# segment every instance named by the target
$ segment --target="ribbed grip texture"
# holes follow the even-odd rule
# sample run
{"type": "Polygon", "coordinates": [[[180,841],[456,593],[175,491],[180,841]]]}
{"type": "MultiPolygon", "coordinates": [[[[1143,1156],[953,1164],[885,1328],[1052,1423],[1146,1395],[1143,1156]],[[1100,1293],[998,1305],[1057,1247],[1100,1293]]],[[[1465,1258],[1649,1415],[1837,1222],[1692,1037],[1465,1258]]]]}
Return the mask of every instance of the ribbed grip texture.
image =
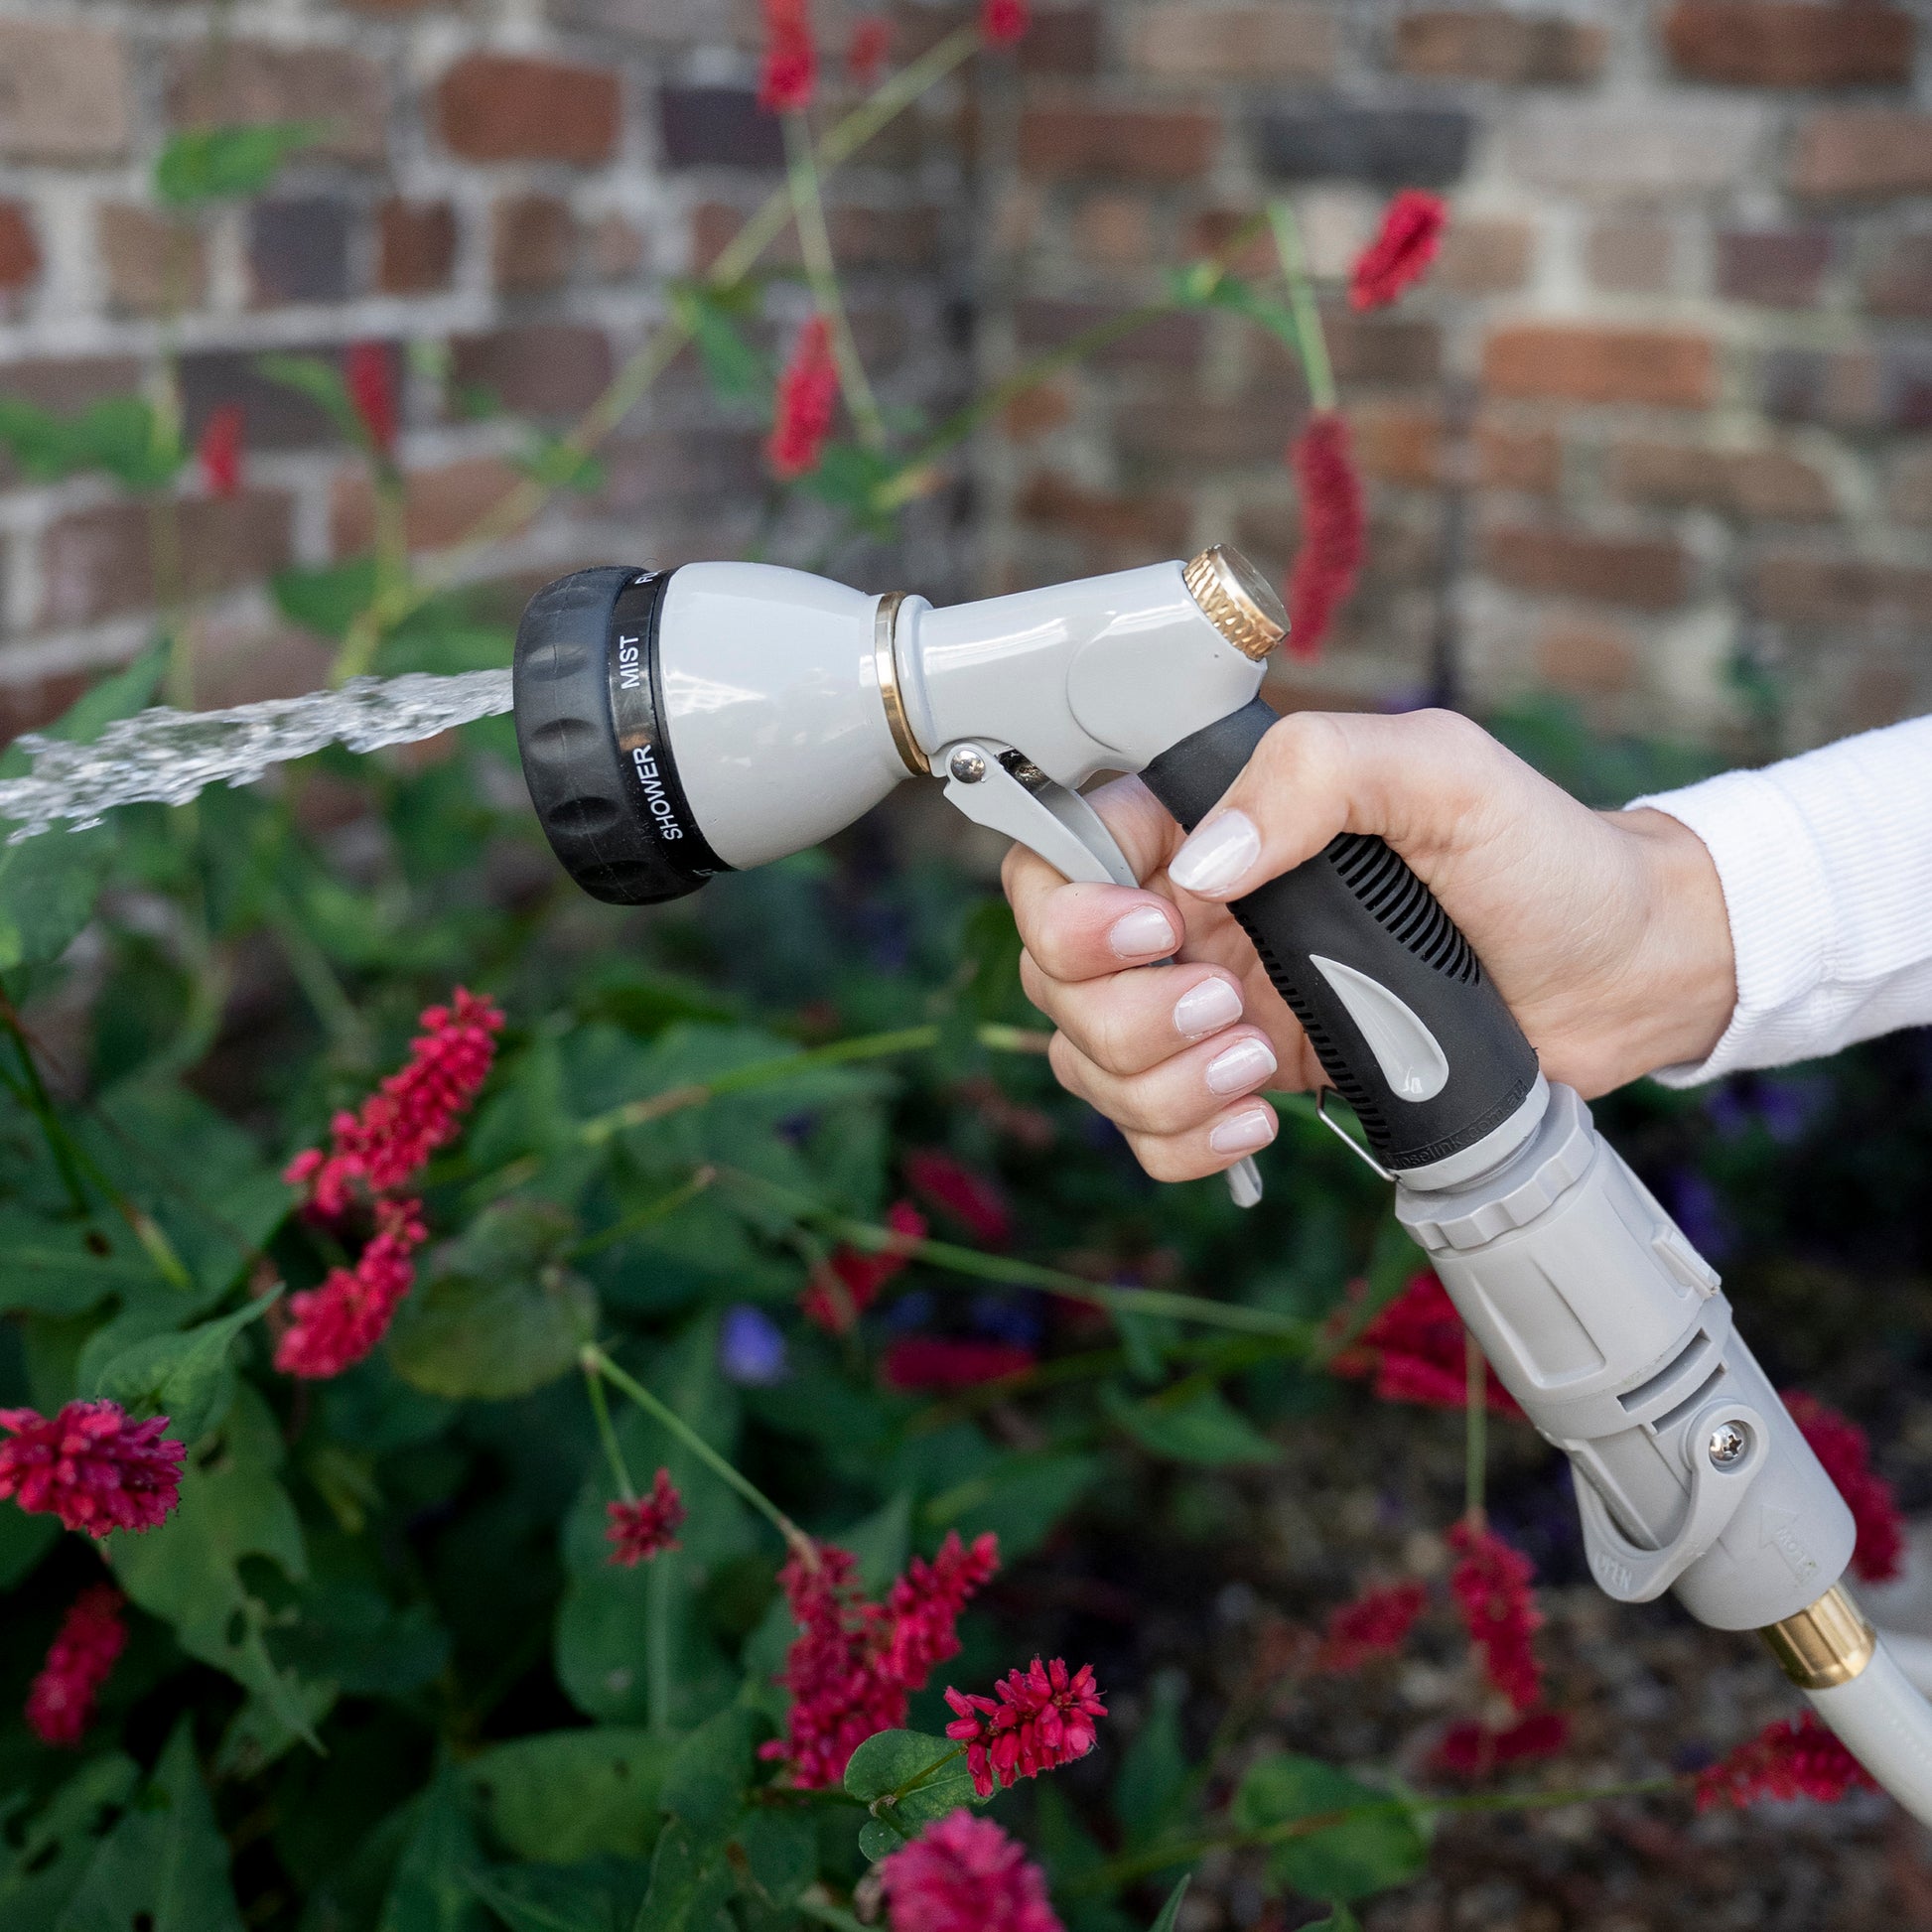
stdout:
{"type": "MultiPolygon", "coordinates": [[[[1395,1171],[1428,1166],[1473,1145],[1510,1117],[1529,1095],[1538,1075],[1538,1059],[1462,934],[1419,878],[1379,837],[1343,833],[1306,863],[1231,904],[1271,980],[1305,1030],[1328,1077],[1357,1114],[1378,1159],[1395,1171]],[[1392,1083],[1386,1039],[1381,1055],[1315,957],[1352,969],[1392,996],[1448,1062],[1448,1078],[1423,1098],[1392,1083]]],[[[1155,795],[1189,831],[1217,804],[1277,716],[1258,700],[1164,753],[1141,773],[1155,795]]]]}

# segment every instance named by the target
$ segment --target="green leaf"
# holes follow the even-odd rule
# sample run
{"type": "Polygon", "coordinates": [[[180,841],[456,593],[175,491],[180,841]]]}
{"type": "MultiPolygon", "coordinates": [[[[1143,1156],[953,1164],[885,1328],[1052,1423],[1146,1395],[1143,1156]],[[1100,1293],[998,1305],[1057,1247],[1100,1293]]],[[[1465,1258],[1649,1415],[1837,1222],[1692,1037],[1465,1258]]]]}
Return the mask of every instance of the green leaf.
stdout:
{"type": "Polygon", "coordinates": [[[10,449],[18,465],[36,482],[53,482],[84,472],[103,471],[131,491],[155,490],[172,480],[187,456],[172,418],[165,417],[143,396],[131,393],[106,397],[69,416],[58,415],[16,398],[0,397],[0,444],[10,449]]]}
{"type": "Polygon", "coordinates": [[[243,1932],[228,1874],[228,1849],[218,1830],[195,1754],[192,1718],[178,1724],[138,1803],[124,1815],[100,1848],[58,1923],[58,1932],[127,1932],[130,1926],[142,1926],[145,1932],[243,1932]]]}
{"type": "Polygon", "coordinates": [[[376,1932],[483,1932],[473,1878],[483,1863],[471,1818],[467,1791],[460,1773],[446,1765],[416,1803],[409,1835],[385,1899],[376,1932]]]}
{"type": "Polygon", "coordinates": [[[270,353],[255,357],[255,367],[266,379],[300,393],[322,409],[345,439],[365,447],[368,434],[349,396],[343,373],[334,363],[316,356],[270,353]]]}
{"type": "Polygon", "coordinates": [[[1360,1932],[1360,1922],[1347,1905],[1337,1902],[1333,1906],[1328,1916],[1304,1928],[1304,1932],[1360,1932]]]}
{"type": "Polygon", "coordinates": [[[897,475],[898,464],[892,456],[853,444],[835,443],[826,448],[818,468],[800,479],[799,485],[804,491],[849,513],[869,534],[890,535],[895,527],[894,513],[879,506],[879,490],[897,475]]]}
{"type": "Polygon", "coordinates": [[[848,1763],[843,1786],[848,1794],[874,1807],[876,1814],[909,1836],[908,1828],[977,1801],[963,1748],[949,1739],[901,1729],[877,1732],[858,1746],[848,1763]]]}
{"type": "Polygon", "coordinates": [[[1113,1388],[1107,1391],[1107,1407],[1114,1420],[1146,1449],[1170,1459],[1206,1466],[1270,1463],[1279,1459],[1281,1448],[1260,1433],[1212,1387],[1203,1387],[1183,1402],[1169,1407],[1158,1399],[1134,1404],[1113,1388]]]}
{"type": "Polygon", "coordinates": [[[1125,1755],[1113,1795],[1114,1809],[1128,1847],[1137,1848],[1156,1842],[1173,1817],[1189,1784],[1189,1767],[1182,1745],[1179,1715],[1186,1690],[1185,1674],[1173,1669],[1160,1672],[1153,1681],[1151,1708],[1125,1755]]]}
{"type": "Polygon", "coordinates": [[[1149,1932],[1175,1932],[1179,1911],[1192,1876],[1191,1871],[1179,1879],[1166,1901],[1161,1912],[1149,1932]]]}
{"type": "MultiPolygon", "coordinates": [[[[1415,1877],[1427,1861],[1427,1841],[1415,1815],[1404,1811],[1380,1808],[1278,1843],[1272,1851],[1269,1869],[1277,1879],[1311,1897],[1346,1903],[1415,1877]]],[[[1315,1759],[1285,1753],[1261,1760],[1248,1770],[1237,1792],[1233,1808],[1237,1823],[1252,1832],[1357,1808],[1389,1806],[1391,1796],[1315,1759]]]]}
{"type": "Polygon", "coordinates": [[[430,1603],[418,1600],[397,1608],[373,1583],[340,1579],[308,1585],[298,1594],[296,1619],[269,1632],[270,1649],[276,1660],[309,1678],[327,1680],[345,1694],[373,1697],[403,1697],[432,1683],[448,1662],[451,1640],[430,1603]]]}
{"type": "Polygon", "coordinates": [[[659,1802],[662,1810],[683,1823],[701,1847],[726,1839],[743,1808],[754,1767],[753,1714],[739,1707],[730,1707],[709,1719],[679,1744],[668,1765],[659,1802]]]}
{"type": "Polygon", "coordinates": [[[674,317],[690,331],[709,384],[722,400],[738,400],[766,392],[771,380],[768,363],[741,334],[732,305],[702,283],[684,282],[673,285],[671,299],[674,317]]]}
{"type": "Polygon", "coordinates": [[[17,1848],[8,1837],[0,1840],[0,1925],[7,1932],[49,1932],[90,1867],[102,1840],[139,1784],[141,1773],[135,1761],[120,1752],[111,1752],[93,1757],[58,1786],[38,1815],[20,1832],[17,1848]]]}
{"type": "Polygon", "coordinates": [[[869,1817],[860,1828],[858,1847],[863,1857],[873,1863],[900,1849],[908,1842],[905,1835],[882,1819],[869,1817]]]}
{"type": "Polygon", "coordinates": [[[266,190],[290,153],[315,142],[328,131],[321,123],[291,121],[187,129],[170,136],[155,164],[154,184],[157,197],[166,205],[184,208],[219,199],[250,197],[266,190]]]}
{"type": "Polygon", "coordinates": [[[493,1835],[518,1859],[568,1864],[599,1852],[637,1858],[649,1849],[659,1828],[659,1796],[669,1758],[669,1742],[638,1728],[601,1727],[542,1732],[488,1748],[465,1763],[462,1774],[481,1802],[493,1835]]]}
{"type": "Polygon", "coordinates": [[[301,1742],[313,1739],[321,1724],[337,1704],[340,1687],[331,1682],[296,1681],[291,1699],[272,1703],[258,1695],[251,1696],[225,1726],[212,1769],[217,1780],[257,1777],[301,1742]],[[301,1722],[292,1722],[286,1706],[293,1703],[301,1722]]]}
{"type": "Polygon", "coordinates": [[[138,1253],[117,1252],[110,1242],[133,1245],[122,1229],[96,1232],[94,1245],[89,1245],[87,1229],[46,1220],[17,1207],[0,1205],[0,1251],[7,1263],[0,1275],[0,1311],[75,1316],[86,1313],[108,1298],[138,1296],[156,1287],[153,1264],[138,1253]]]}
{"type": "Polygon", "coordinates": [[[567,436],[537,431],[515,460],[517,468],[534,482],[549,489],[566,489],[591,494],[602,487],[606,480],[605,466],[595,455],[574,445],[567,436]]]}
{"type": "Polygon", "coordinates": [[[734,1871],[722,1856],[705,1859],[682,1824],[673,1821],[660,1835],[652,1862],[650,1885],[633,1932],[711,1932],[713,1922],[735,1889],[734,1871]]]}
{"type": "Polygon", "coordinates": [[[966,1542],[989,1529],[998,1536],[1003,1563],[1010,1566],[1041,1544],[1081,1495],[1098,1478],[1105,1464],[1101,1456],[1070,1452],[1016,1453],[1000,1456],[991,1466],[930,1499],[923,1510],[924,1520],[934,1528],[956,1527],[966,1542]]]}
{"type": "Polygon", "coordinates": [[[262,1316],[280,1294],[279,1289],[249,1302],[231,1313],[177,1333],[138,1341],[114,1355],[95,1374],[90,1395],[108,1398],[141,1415],[165,1414],[181,1441],[192,1444],[222,1419],[235,1394],[234,1372],[228,1360],[230,1344],[245,1326],[262,1316]]]}
{"type": "Polygon", "coordinates": [[[598,1303],[590,1285],[563,1267],[561,1257],[576,1233],[572,1218],[545,1201],[513,1200],[492,1205],[439,1255],[430,1280],[405,1301],[389,1335],[389,1360],[403,1378],[426,1393],[445,1396],[505,1398],[525,1394],[574,1369],[580,1348],[595,1332],[598,1303]]]}
{"type": "MultiPolygon", "coordinates": [[[[746,1875],[766,1903],[780,1912],[790,1906],[818,1873],[818,1835],[811,1816],[799,1810],[758,1806],[749,1809],[736,1830],[734,1842],[744,1856],[746,1875]]],[[[861,1850],[865,1848],[866,1828],[861,1828],[861,1850]]],[[[880,1822],[868,1820],[868,1827],[880,1822]]]]}
{"type": "Polygon", "coordinates": [[[59,1520],[49,1515],[30,1515],[16,1508],[0,1512],[0,1591],[10,1590],[33,1571],[58,1539],[61,1528],[59,1520]]]}
{"type": "Polygon", "coordinates": [[[270,585],[278,608],[292,622],[339,641],[375,597],[375,567],[373,558],[364,556],[326,566],[292,566],[275,574],[270,585]]]}
{"type": "Polygon", "coordinates": [[[568,1866],[529,1864],[499,1866],[471,1873],[473,1888],[512,1932],[631,1932],[648,1879],[636,1862],[599,1859],[568,1866]]]}

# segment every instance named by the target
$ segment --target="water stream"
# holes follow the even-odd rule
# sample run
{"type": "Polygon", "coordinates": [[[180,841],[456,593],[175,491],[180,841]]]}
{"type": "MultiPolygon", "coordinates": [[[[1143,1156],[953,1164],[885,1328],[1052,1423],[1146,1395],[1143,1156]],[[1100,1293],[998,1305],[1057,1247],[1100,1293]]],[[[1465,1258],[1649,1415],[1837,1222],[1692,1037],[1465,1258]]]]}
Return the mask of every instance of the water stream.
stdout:
{"type": "Polygon", "coordinates": [[[0,781],[0,817],[18,822],[7,843],[16,844],[66,819],[72,831],[94,826],[112,807],[141,802],[183,804],[208,785],[252,783],[270,767],[339,742],[357,754],[427,739],[449,728],[512,710],[512,673],[506,668],[447,676],[413,673],[387,679],[353,678],[341,689],[194,714],[160,706],[109,724],[92,743],[80,745],[24,733],[16,743],[34,759],[30,775],[0,781]]]}

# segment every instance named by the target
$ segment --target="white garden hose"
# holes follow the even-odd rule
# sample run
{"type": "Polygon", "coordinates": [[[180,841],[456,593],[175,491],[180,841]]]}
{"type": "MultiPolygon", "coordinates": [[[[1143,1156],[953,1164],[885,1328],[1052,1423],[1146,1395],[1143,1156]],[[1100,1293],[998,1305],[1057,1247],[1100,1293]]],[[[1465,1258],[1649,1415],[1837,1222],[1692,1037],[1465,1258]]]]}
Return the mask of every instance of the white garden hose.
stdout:
{"type": "Polygon", "coordinates": [[[1920,1822],[1932,1826],[1932,1707],[1892,1647],[1895,1642],[1910,1651],[1919,1672],[1932,1665],[1932,1640],[1880,1635],[1864,1668],[1846,1682],[1805,1693],[1823,1721],[1887,1792],[1920,1822]]]}

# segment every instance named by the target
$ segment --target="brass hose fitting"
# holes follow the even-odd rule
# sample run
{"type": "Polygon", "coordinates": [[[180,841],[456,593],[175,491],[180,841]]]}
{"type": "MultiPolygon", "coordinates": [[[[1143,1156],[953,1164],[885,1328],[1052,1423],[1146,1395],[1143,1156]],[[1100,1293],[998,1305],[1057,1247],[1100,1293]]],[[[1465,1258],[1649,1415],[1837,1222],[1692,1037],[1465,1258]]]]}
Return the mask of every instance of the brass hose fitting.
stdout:
{"type": "Polygon", "coordinates": [[[1877,1636],[1843,1584],[1836,1586],[1807,1608],[1764,1628],[1759,1632],[1789,1680],[1801,1690],[1814,1691],[1846,1684],[1860,1676],[1875,1653],[1877,1636]]]}
{"type": "Polygon", "coordinates": [[[1183,567],[1183,580],[1206,617],[1235,647],[1257,662],[1266,658],[1289,631],[1287,611],[1273,586],[1239,551],[1228,545],[1214,545],[1195,556],[1183,567]]]}

